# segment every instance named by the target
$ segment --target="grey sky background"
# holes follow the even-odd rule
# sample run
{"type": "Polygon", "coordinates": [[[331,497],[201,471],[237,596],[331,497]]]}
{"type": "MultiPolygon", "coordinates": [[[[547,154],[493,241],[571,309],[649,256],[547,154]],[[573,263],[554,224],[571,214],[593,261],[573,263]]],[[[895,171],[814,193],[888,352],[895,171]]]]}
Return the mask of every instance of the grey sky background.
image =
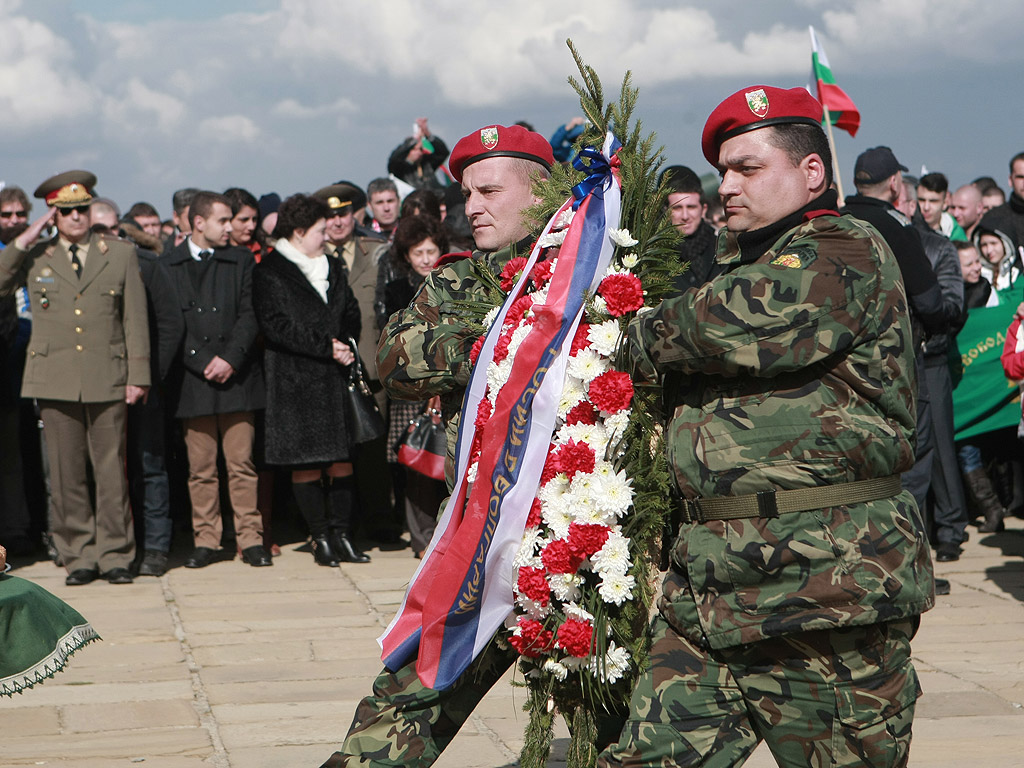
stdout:
{"type": "Polygon", "coordinates": [[[254,193],[310,191],[342,178],[361,184],[386,172],[386,158],[420,116],[428,116],[432,130],[452,146],[459,137],[483,125],[528,120],[545,136],[580,110],[566,77],[576,71],[564,40],[570,36],[612,95],[629,68],[640,90],[639,113],[646,128],[657,132],[669,162],[687,164],[702,174],[712,170],[700,155],[699,136],[708,113],[727,94],[753,83],[792,87],[808,84],[810,69],[809,23],[815,26],[837,79],[861,110],[862,124],[856,138],[836,132],[841,174],[848,189],[855,156],[866,148],[886,143],[915,174],[924,166],[947,173],[953,187],[990,174],[1007,190],[1007,160],[1024,148],[1018,80],[1024,53],[1018,37],[1024,25],[1024,3],[1014,0],[968,3],[963,0],[774,0],[685,3],[666,0],[591,0],[578,6],[537,0],[484,4],[458,0],[175,0],[165,3],[119,0],[0,0],[0,179],[32,190],[48,175],[80,166],[99,176],[98,191],[125,207],[143,198],[169,216],[171,194],[176,188],[244,186],[254,193]]]}

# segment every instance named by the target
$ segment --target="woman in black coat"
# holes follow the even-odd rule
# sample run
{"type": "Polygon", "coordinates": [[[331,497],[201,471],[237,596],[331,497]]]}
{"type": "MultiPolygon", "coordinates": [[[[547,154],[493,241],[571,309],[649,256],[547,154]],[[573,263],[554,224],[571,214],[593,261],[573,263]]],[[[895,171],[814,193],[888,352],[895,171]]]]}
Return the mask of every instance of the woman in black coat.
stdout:
{"type": "Polygon", "coordinates": [[[360,333],[360,311],[340,264],[324,254],[325,230],[328,208],[321,200],[297,194],[282,202],[274,234],[277,243],[254,270],[253,283],[255,312],[265,340],[265,370],[267,389],[265,428],[265,458],[268,463],[292,467],[292,490],[310,531],[316,563],[336,567],[340,561],[368,562],[370,558],[355,547],[350,538],[353,491],[351,448],[347,430],[345,401],[346,375],[344,367],[354,362],[353,349],[360,333]]]}

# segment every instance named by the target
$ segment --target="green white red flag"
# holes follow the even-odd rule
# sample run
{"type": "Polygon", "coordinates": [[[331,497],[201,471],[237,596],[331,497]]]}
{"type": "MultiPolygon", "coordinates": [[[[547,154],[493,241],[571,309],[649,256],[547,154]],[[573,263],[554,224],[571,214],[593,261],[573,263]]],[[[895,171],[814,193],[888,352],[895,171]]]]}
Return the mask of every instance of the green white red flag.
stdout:
{"type": "Polygon", "coordinates": [[[826,55],[816,36],[813,27],[809,27],[812,46],[812,78],[816,83],[818,99],[827,110],[831,124],[850,133],[854,137],[860,125],[860,113],[853,101],[836,83],[826,55]]]}

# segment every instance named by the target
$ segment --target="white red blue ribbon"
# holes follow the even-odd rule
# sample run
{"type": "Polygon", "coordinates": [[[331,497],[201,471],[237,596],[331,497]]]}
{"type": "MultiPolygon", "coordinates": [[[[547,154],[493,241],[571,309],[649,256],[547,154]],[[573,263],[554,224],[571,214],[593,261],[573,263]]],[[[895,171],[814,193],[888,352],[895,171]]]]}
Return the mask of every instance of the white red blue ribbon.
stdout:
{"type": "Polygon", "coordinates": [[[585,150],[587,178],[545,226],[542,235],[549,233],[558,217],[571,206],[576,212],[559,251],[544,306],[534,306],[535,320],[515,355],[510,376],[498,394],[491,416],[483,426],[476,481],[467,482],[478,405],[486,394],[488,366],[511,304],[518,298],[542,250],[537,244],[489,331],[465,392],[456,453],[455,488],[396,616],[380,639],[385,665],[394,671],[416,657],[416,672],[425,686],[442,690],[450,687],[491,639],[513,609],[514,560],[522,540],[526,521],[537,491],[555,425],[571,343],[581,319],[587,294],[594,292],[608,269],[615,248],[606,232],[620,221],[621,188],[613,157],[620,145],[609,132],[602,152],[585,150]]]}

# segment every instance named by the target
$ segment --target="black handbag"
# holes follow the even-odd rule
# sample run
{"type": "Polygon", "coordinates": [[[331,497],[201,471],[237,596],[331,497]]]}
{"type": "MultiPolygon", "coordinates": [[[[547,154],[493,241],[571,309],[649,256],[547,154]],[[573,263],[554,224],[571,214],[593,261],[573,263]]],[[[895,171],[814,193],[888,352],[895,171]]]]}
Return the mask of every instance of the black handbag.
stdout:
{"type": "Polygon", "coordinates": [[[440,413],[434,409],[430,409],[410,421],[409,427],[398,444],[397,451],[398,462],[419,473],[437,480],[445,480],[445,461],[447,450],[447,441],[445,428],[440,419],[440,413]]]}
{"type": "Polygon", "coordinates": [[[359,444],[376,440],[385,434],[386,426],[375,399],[366,382],[363,373],[362,363],[354,340],[348,339],[355,359],[347,368],[347,379],[345,393],[347,408],[347,426],[352,444],[359,444]]]}

